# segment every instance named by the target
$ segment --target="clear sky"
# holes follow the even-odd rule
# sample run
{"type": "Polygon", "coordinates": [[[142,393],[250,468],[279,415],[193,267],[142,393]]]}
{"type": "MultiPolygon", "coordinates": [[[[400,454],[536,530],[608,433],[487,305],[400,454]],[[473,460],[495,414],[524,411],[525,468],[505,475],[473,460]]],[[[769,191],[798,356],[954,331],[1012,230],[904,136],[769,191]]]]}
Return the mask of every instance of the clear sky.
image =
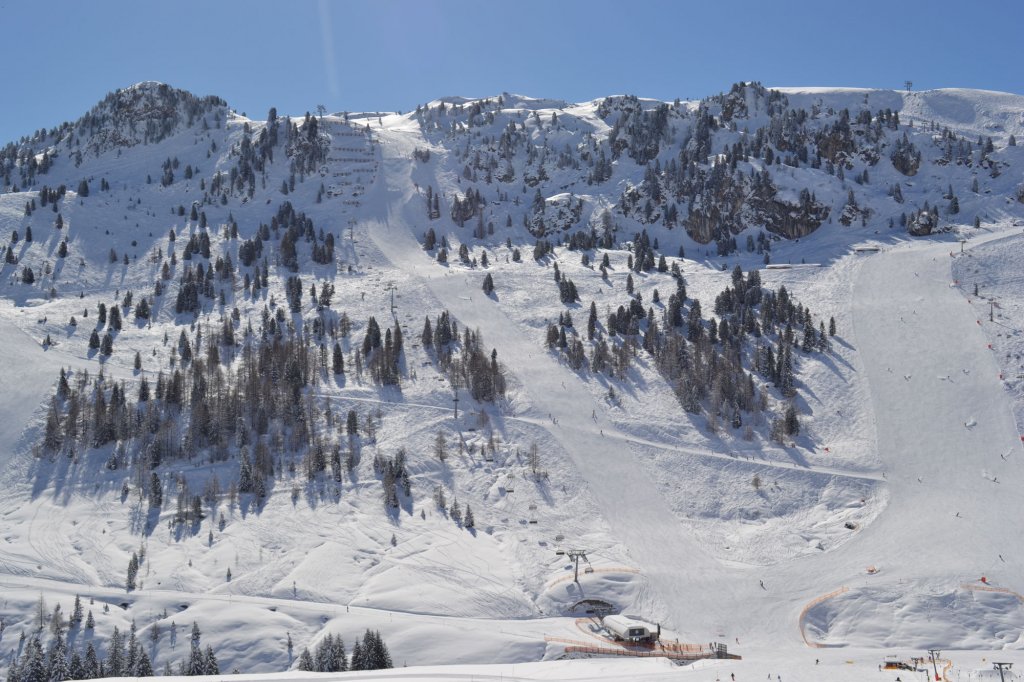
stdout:
{"type": "Polygon", "coordinates": [[[1024,0],[855,0],[851,2],[778,0],[502,0],[273,0],[160,0],[0,0],[0,112],[0,143],[80,116],[108,92],[144,80],[156,80],[200,94],[218,94],[237,110],[262,119],[271,105],[288,114],[300,114],[322,104],[330,111],[407,110],[444,95],[489,96],[505,91],[578,102],[621,92],[662,99],[697,98],[725,90],[736,80],[758,80],[769,86],[806,85],[899,88],[909,78],[917,89],[965,87],[1024,93],[1024,0]]]}

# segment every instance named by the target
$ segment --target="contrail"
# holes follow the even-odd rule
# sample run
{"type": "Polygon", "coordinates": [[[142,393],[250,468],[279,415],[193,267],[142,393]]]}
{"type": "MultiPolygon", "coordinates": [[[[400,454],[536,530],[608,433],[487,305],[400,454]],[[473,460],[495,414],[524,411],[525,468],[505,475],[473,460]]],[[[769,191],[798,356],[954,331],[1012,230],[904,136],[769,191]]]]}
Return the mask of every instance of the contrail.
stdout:
{"type": "Polygon", "coordinates": [[[319,0],[318,5],[322,38],[323,52],[328,89],[333,98],[338,98],[340,94],[338,85],[333,40],[332,23],[329,4],[328,0],[319,0]]]}

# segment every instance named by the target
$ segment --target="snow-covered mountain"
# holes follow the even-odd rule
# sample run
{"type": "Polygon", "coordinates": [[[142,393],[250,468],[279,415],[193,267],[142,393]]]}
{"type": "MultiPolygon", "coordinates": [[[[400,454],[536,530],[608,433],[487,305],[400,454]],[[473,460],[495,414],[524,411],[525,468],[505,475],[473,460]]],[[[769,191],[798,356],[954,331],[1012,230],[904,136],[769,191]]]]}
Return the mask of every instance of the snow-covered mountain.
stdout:
{"type": "MultiPolygon", "coordinates": [[[[1021,390],[1018,247],[1024,216],[1024,96],[969,90],[913,92],[734,85],[726,95],[668,103],[621,95],[579,104],[506,94],[485,99],[441,98],[408,112],[241,116],[220,99],[145,82],[109,95],[83,117],[0,149],[0,234],[5,237],[0,329],[9,360],[2,382],[0,540],[0,665],[24,680],[34,644],[109,657],[113,630],[135,630],[155,671],[189,662],[188,632],[197,621],[224,671],[271,672],[294,668],[332,634],[351,642],[379,630],[398,665],[518,663],[620,649],[586,612],[598,605],[661,625],[665,657],[681,641],[708,655],[714,642],[743,657],[690,665],[692,680],[769,671],[794,679],[865,679],[888,653],[910,658],[928,647],[969,651],[949,661],[966,676],[992,650],[1016,660],[1024,618],[1019,594],[1024,542],[1011,520],[1019,509],[1021,390]],[[76,594],[88,599],[96,627],[64,626],[76,594]]],[[[648,679],[671,670],[534,668],[523,679],[579,676],[648,679]]]]}

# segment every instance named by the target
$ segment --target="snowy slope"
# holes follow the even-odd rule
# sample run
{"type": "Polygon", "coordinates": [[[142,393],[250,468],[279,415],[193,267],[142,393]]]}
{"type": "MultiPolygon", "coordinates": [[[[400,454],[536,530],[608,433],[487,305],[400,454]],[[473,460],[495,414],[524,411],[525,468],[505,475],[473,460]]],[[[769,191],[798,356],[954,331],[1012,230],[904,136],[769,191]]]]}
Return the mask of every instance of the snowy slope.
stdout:
{"type": "MultiPolygon", "coordinates": [[[[399,665],[468,664],[463,668],[351,675],[351,679],[721,679],[769,673],[791,679],[892,679],[876,669],[885,654],[908,658],[931,646],[952,650],[949,677],[972,678],[994,655],[1021,662],[1023,538],[1016,523],[1022,479],[1019,302],[1020,153],[1008,140],[1024,132],[1020,96],[963,90],[910,93],[850,89],[784,88],[790,108],[897,110],[925,154],[921,172],[908,180],[883,158],[867,184],[850,183],[808,167],[770,167],[781,198],[810,186],[837,218],[850,188],[871,212],[849,227],[831,221],[794,241],[772,239],[770,262],[794,268],[760,270],[765,287],[784,286],[819,317],[837,319],[832,352],[799,359],[801,436],[775,444],[760,424],[749,438],[682,410],[671,386],[643,356],[623,380],[575,370],[545,344],[546,323],[569,310],[582,328],[590,300],[610,310],[624,301],[631,235],[649,228],[708,314],[732,267],[763,268],[765,255],[740,247],[723,255],[683,231],[617,213],[614,245],[589,251],[613,264],[607,279],[559,240],[572,231],[545,233],[556,245],[550,258],[530,259],[537,225],[526,184],[483,182],[472,155],[489,153],[502,130],[519,127],[546,154],[609,137],[617,121],[598,102],[575,104],[504,94],[500,108],[439,114],[439,106],[473,109],[481,100],[445,97],[416,114],[327,115],[319,121],[327,156],[314,173],[295,173],[282,146],[253,187],[204,203],[213,176],[235,172],[244,147],[268,126],[221,109],[154,142],[100,149],[77,165],[62,155],[36,185],[0,195],[0,234],[18,230],[17,265],[5,265],[0,335],[10,360],[2,381],[0,540],[0,667],[18,654],[18,633],[31,633],[38,596],[67,612],[75,593],[95,598],[100,644],[114,627],[165,628],[151,648],[155,666],[181,661],[190,622],[197,619],[226,669],[258,674],[295,668],[297,652],[331,632],[352,640],[367,628],[381,630],[399,665]],[[344,343],[346,375],[318,378],[308,395],[340,415],[351,409],[377,420],[377,432],[351,477],[310,481],[285,463],[264,506],[221,496],[195,531],[176,530],[170,501],[149,525],[141,484],[129,472],[105,470],[112,447],[72,458],[35,457],[58,370],[102,372],[131,386],[168,368],[181,329],[213,329],[237,307],[240,327],[258,324],[272,294],[281,302],[289,270],[272,256],[270,290],[252,298],[237,286],[195,318],[173,311],[180,260],[150,323],[127,318],[107,361],[85,345],[98,305],[150,293],[166,256],[203,231],[188,213],[195,201],[210,223],[212,258],[239,255],[228,224],[250,239],[287,199],[338,241],[333,263],[317,264],[301,252],[302,281],[335,285],[334,307],[347,312],[355,327],[344,343]],[[583,598],[602,599],[664,627],[665,641],[726,643],[743,661],[709,661],[678,668],[662,660],[557,662],[568,640],[602,644],[592,625],[569,608],[583,598]],[[461,387],[458,420],[452,416],[453,386],[418,340],[423,321],[447,309],[463,329],[479,329],[509,374],[508,394],[496,403],[477,402],[461,387]],[[379,386],[351,369],[370,315],[391,325],[390,301],[407,342],[401,387],[379,386]],[[943,214],[945,232],[914,241],[887,219],[943,194],[949,184],[960,198],[960,217],[943,214]],[[997,165],[938,164],[942,149],[923,146],[942,126],[968,138],[993,137],[997,165]],[[384,509],[372,455],[391,455],[408,450],[414,493],[395,513],[384,509]],[[447,213],[471,186],[484,194],[493,234],[472,237],[476,216],[460,228],[447,213]],[[476,529],[460,528],[430,500],[437,485],[474,509],[476,529]],[[43,185],[69,187],[58,208],[66,227],[54,230],[55,209],[23,210],[43,185]],[[581,303],[560,304],[552,277],[554,263],[580,287],[581,303]],[[586,549],[592,570],[573,583],[570,562],[555,550],[586,549]],[[451,243],[447,265],[421,244],[428,227],[451,243]],[[125,564],[144,546],[139,589],[124,591],[125,564]],[[173,183],[145,182],[170,157],[179,160],[173,183]],[[445,198],[439,220],[423,211],[427,186],[445,198]],[[973,281],[1001,306],[990,324],[973,281]],[[444,463],[431,454],[439,431],[453,450],[444,463]],[[461,263],[455,254],[462,244],[490,264],[461,263]],[[539,445],[543,475],[532,472],[525,453],[539,445]],[[893,181],[903,183],[906,207],[886,194],[893,181]],[[40,274],[35,285],[21,282],[26,264],[40,274]],[[480,290],[487,273],[495,279],[493,296],[480,290]],[[172,620],[182,637],[177,645],[166,632],[172,620]],[[73,191],[85,175],[91,196],[73,191]],[[878,252],[851,253],[851,246],[867,244],[878,252]],[[71,256],[55,256],[66,237],[71,256]]],[[[645,181],[645,166],[622,155],[605,187],[588,184],[585,170],[551,162],[541,184],[547,218],[579,199],[584,209],[572,228],[599,228],[602,212],[645,181]]],[[[216,476],[224,488],[238,477],[234,451],[227,459],[165,464],[164,475],[199,490],[216,476]]],[[[669,273],[631,272],[644,302],[675,288],[669,273]]],[[[748,92],[748,125],[769,123],[756,97],[748,92]]],[[[298,328],[311,326],[319,311],[308,304],[288,320],[298,328]]],[[[725,125],[712,141],[717,154],[741,136],[725,125]]],[[[513,155],[515,177],[537,170],[536,162],[513,155]]],[[[697,105],[679,105],[679,139],[697,105]]],[[[681,148],[666,144],[657,161],[668,162],[681,148]]]]}

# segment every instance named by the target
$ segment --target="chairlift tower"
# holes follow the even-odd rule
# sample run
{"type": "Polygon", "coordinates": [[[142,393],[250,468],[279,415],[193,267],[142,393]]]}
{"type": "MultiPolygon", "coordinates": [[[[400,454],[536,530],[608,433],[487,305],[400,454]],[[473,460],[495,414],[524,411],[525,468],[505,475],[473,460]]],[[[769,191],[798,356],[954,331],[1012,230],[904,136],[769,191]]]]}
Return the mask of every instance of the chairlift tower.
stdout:
{"type": "Polygon", "coordinates": [[[1004,670],[1010,670],[1013,664],[1006,662],[993,662],[993,668],[999,671],[1001,682],[1005,682],[1004,674],[1004,670]]]}
{"type": "Polygon", "coordinates": [[[390,304],[392,315],[397,319],[395,299],[395,293],[397,290],[397,286],[393,282],[389,282],[387,286],[385,287],[385,291],[389,291],[391,295],[391,304],[390,304]]]}
{"type": "Polygon", "coordinates": [[[929,649],[928,652],[930,659],[933,664],[933,668],[935,679],[937,682],[941,679],[938,673],[937,668],[937,663],[941,654],[941,651],[937,649],[929,649]]]}
{"type": "Polygon", "coordinates": [[[570,549],[565,552],[569,559],[574,561],[574,582],[578,583],[578,572],[579,562],[581,558],[589,564],[589,560],[586,555],[586,550],[578,549],[570,549]]]}

